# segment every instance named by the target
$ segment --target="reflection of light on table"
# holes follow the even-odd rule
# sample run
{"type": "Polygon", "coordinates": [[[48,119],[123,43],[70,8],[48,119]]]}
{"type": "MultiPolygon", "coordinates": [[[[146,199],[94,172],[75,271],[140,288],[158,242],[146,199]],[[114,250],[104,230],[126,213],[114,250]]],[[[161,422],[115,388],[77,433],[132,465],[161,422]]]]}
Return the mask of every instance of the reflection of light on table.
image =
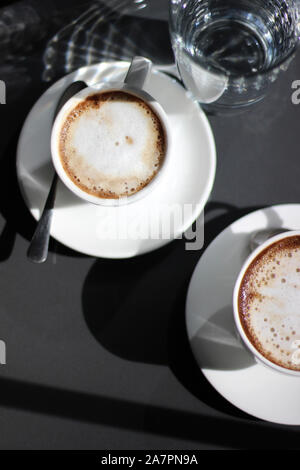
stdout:
{"type": "MultiPolygon", "coordinates": [[[[79,16],[61,29],[48,43],[44,55],[44,62],[45,66],[43,76],[44,81],[50,81],[56,76],[68,73],[83,66],[99,63],[103,60],[109,61],[130,59],[135,55],[145,56],[157,63],[165,63],[163,55],[168,47],[167,41],[168,37],[168,27],[167,22],[142,17],[138,19],[133,16],[136,11],[144,10],[147,5],[146,0],[112,0],[108,3],[96,2],[79,16]],[[154,33],[156,40],[152,41],[154,33]]],[[[166,62],[172,62],[171,47],[167,53],[171,58],[166,62]]]]}

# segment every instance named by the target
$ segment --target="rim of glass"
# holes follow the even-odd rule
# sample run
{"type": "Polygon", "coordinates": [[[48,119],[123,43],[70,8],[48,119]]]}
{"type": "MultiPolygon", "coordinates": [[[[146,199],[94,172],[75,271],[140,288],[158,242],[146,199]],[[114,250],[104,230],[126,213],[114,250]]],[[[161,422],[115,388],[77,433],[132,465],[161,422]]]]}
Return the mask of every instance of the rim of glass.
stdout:
{"type": "MultiPolygon", "coordinates": [[[[295,37],[296,39],[294,47],[279,61],[267,69],[259,72],[251,72],[247,74],[233,75],[230,77],[234,80],[238,80],[242,78],[254,78],[260,76],[266,76],[278,69],[291,58],[296,52],[298,48],[300,37],[299,38],[300,31],[297,35],[295,30],[295,37]]],[[[176,29],[174,27],[173,17],[175,16],[172,11],[172,0],[169,0],[169,28],[171,39],[172,41],[172,29],[176,29]]],[[[221,75],[223,74],[219,69],[211,67],[211,72],[221,75]]],[[[200,64],[207,65],[203,59],[202,61],[200,56],[199,60],[200,64]]],[[[299,13],[299,23],[300,21],[300,11],[299,13]]],[[[175,58],[175,63],[176,65],[176,56],[175,58]]],[[[229,76],[230,75],[224,74],[223,75],[229,76]]],[[[192,56],[190,60],[193,60],[192,56]]]]}

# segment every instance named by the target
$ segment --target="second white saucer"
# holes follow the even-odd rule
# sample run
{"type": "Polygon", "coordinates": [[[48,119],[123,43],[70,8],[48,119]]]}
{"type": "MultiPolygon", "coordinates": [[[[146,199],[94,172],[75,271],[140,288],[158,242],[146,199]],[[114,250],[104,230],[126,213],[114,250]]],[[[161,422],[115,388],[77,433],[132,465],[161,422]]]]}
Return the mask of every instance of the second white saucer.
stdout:
{"type": "Polygon", "coordinates": [[[242,410],[258,418],[281,424],[300,425],[300,378],[282,374],[256,362],[240,341],[234,326],[232,306],[232,299],[234,283],[245,259],[249,254],[249,243],[251,234],[257,230],[283,227],[294,230],[300,227],[300,204],[290,204],[288,205],[279,205],[256,211],[240,219],[225,229],[208,247],[201,258],[194,272],[189,288],[186,306],[186,321],[189,340],[196,359],[203,373],[214,388],[231,403],[242,410]]]}

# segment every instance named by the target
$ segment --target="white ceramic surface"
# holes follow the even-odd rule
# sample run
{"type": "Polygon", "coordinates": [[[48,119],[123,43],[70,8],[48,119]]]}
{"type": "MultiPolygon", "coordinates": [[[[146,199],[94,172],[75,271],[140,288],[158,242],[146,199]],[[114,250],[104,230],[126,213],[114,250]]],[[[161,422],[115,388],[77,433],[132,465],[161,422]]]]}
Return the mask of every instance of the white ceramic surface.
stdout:
{"type": "Polygon", "coordinates": [[[255,361],[253,356],[242,343],[235,328],[233,314],[232,299],[235,282],[245,260],[250,253],[249,244],[251,234],[259,229],[284,227],[295,231],[300,228],[300,204],[276,205],[275,206],[253,212],[237,221],[220,233],[208,247],[200,259],[192,277],[188,293],[186,307],[186,323],[189,340],[196,359],[203,373],[210,383],[221,395],[238,408],[258,418],[281,424],[300,425],[300,378],[283,374],[255,361]]]}
{"type": "MultiPolygon", "coordinates": [[[[148,195],[133,204],[119,207],[101,207],[82,201],[59,181],[51,231],[51,235],[66,246],[88,255],[107,258],[128,258],[155,250],[170,242],[170,239],[137,238],[138,230],[132,230],[133,226],[139,226],[150,233],[152,220],[150,213],[162,223],[178,205],[190,204],[193,208],[193,212],[187,211],[181,221],[175,221],[173,236],[177,237],[187,230],[202,211],[212,189],[215,176],[216,156],[214,139],[208,120],[198,104],[193,101],[183,87],[174,80],[154,68],[145,88],[147,92],[160,102],[168,116],[174,137],[168,168],[164,180],[148,195]],[[126,235],[123,239],[118,239],[116,221],[120,223],[126,235]]],[[[129,62],[109,62],[82,68],[58,81],[43,94],[34,106],[26,119],[20,136],[17,154],[17,172],[20,185],[25,201],[35,219],[39,219],[49,188],[53,173],[50,152],[50,138],[53,113],[59,96],[68,84],[76,80],[85,80],[89,86],[98,82],[123,81],[129,66],[129,62]]]]}

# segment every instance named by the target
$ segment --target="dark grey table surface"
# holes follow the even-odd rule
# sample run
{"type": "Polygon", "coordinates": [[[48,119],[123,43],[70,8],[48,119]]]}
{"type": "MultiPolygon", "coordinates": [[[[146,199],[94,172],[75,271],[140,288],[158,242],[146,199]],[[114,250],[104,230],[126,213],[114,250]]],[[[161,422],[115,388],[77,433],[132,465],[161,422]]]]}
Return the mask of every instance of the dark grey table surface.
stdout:
{"type": "MultiPolygon", "coordinates": [[[[74,252],[53,241],[48,261],[43,265],[34,265],[27,261],[26,252],[35,224],[20,196],[15,171],[15,153],[19,132],[29,109],[49,84],[41,81],[43,43],[39,49],[14,65],[20,84],[8,87],[7,104],[0,106],[1,125],[0,156],[1,173],[0,198],[0,337],[7,344],[7,365],[0,365],[0,449],[198,449],[299,448],[300,428],[275,425],[252,418],[230,405],[207,382],[196,365],[189,347],[185,327],[185,300],[190,277],[203,251],[185,252],[184,241],[175,241],[158,251],[135,259],[116,261],[90,258],[74,252]]],[[[263,102],[236,116],[210,116],[218,153],[217,173],[214,188],[205,213],[205,247],[226,226],[241,216],[257,208],[274,204],[300,201],[300,166],[299,149],[300,107],[291,103],[292,82],[300,78],[300,58],[299,54],[286,73],[275,83],[271,94],[263,102]]]]}

